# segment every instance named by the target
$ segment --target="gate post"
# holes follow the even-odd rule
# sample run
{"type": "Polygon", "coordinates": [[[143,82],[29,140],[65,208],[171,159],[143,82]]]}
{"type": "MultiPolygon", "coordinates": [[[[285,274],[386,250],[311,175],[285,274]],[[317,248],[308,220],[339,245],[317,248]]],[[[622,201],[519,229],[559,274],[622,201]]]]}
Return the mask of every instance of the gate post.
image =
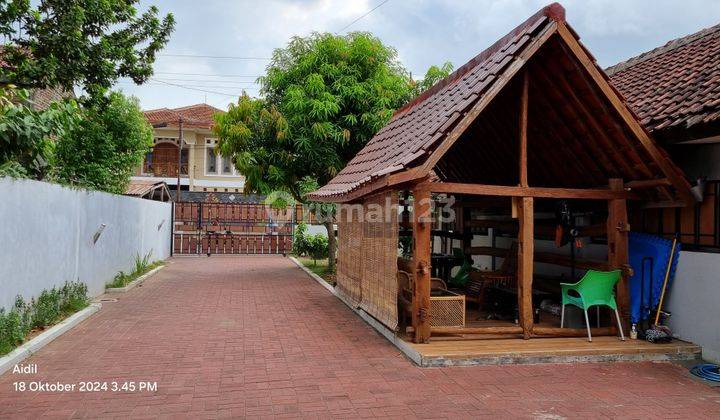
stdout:
{"type": "Polygon", "coordinates": [[[174,253],[175,231],[175,202],[171,202],[171,214],[170,231],[171,235],[170,236],[170,256],[172,257],[174,253]]]}

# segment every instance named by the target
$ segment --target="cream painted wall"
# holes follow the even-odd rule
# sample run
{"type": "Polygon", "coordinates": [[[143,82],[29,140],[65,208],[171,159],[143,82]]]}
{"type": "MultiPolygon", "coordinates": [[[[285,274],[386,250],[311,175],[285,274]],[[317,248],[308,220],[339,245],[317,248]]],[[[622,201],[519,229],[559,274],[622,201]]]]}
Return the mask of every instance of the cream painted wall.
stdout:
{"type": "Polygon", "coordinates": [[[212,146],[208,145],[207,140],[214,139],[214,135],[207,133],[198,133],[196,143],[191,151],[193,156],[190,156],[192,180],[221,181],[227,185],[220,187],[206,187],[193,185],[192,191],[215,191],[224,192],[227,188],[227,192],[242,192],[244,185],[244,177],[240,175],[206,175],[206,162],[207,148],[212,146]],[[226,184],[230,181],[230,185],[226,184]]]}
{"type": "MultiPolygon", "coordinates": [[[[184,129],[183,136],[185,146],[188,150],[189,178],[189,187],[191,191],[238,192],[243,192],[245,178],[241,175],[205,175],[206,161],[206,150],[207,144],[206,140],[215,138],[209,130],[184,129]],[[197,185],[196,180],[209,181],[204,183],[206,185],[197,185]],[[214,181],[221,185],[212,185],[214,181]],[[213,186],[206,186],[209,184],[213,186]]],[[[173,128],[157,128],[153,130],[155,138],[161,137],[178,138],[178,130],[173,128]]],[[[142,164],[136,168],[135,173],[136,176],[142,175],[142,164]]]]}

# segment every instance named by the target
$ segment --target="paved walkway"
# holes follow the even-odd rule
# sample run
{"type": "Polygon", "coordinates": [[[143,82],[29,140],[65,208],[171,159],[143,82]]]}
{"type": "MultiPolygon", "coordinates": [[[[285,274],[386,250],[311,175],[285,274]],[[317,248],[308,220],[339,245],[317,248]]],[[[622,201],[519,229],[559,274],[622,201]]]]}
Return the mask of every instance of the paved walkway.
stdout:
{"type": "Polygon", "coordinates": [[[144,285],[120,296],[119,302],[109,303],[98,313],[27,360],[38,365],[37,375],[14,375],[8,372],[0,378],[0,418],[48,415],[70,418],[184,416],[195,418],[236,417],[385,417],[559,418],[563,417],[678,418],[720,418],[720,392],[688,378],[685,369],[667,363],[616,363],[419,368],[411,364],[397,350],[288,260],[280,257],[215,257],[207,258],[178,258],[144,285]],[[113,392],[13,392],[13,381],[73,382],[92,381],[106,382],[157,381],[157,391],[113,392]]]}

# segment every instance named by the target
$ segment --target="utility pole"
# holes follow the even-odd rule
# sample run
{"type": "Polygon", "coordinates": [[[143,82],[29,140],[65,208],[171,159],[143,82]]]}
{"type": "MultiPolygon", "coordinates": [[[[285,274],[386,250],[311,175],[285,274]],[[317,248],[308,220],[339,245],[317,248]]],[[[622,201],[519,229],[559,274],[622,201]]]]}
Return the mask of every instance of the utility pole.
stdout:
{"type": "Polygon", "coordinates": [[[180,182],[181,164],[182,160],[181,159],[183,147],[183,120],[181,116],[178,118],[179,123],[178,156],[177,180],[176,191],[176,195],[175,199],[176,203],[180,201],[181,187],[180,182]]]}

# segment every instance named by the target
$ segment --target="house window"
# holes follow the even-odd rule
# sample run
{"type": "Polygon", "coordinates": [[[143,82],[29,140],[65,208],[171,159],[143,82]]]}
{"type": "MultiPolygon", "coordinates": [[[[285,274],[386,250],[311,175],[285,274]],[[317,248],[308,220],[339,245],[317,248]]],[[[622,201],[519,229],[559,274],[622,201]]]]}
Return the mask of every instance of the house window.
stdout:
{"type": "Polygon", "coordinates": [[[145,158],[145,162],[143,168],[142,173],[147,174],[151,173],[152,171],[152,164],[153,158],[152,160],[153,154],[152,149],[146,154],[145,158]]]}
{"type": "Polygon", "coordinates": [[[221,159],[222,165],[222,174],[227,175],[232,175],[233,171],[232,170],[232,163],[230,158],[228,157],[224,157],[224,155],[221,159]]]}
{"type": "Polygon", "coordinates": [[[205,161],[205,175],[212,175],[235,176],[238,174],[230,157],[224,157],[215,152],[214,142],[213,144],[206,144],[205,161]]]}
{"type": "Polygon", "coordinates": [[[213,147],[206,147],[206,173],[211,174],[217,174],[217,156],[215,152],[213,147]]]}

